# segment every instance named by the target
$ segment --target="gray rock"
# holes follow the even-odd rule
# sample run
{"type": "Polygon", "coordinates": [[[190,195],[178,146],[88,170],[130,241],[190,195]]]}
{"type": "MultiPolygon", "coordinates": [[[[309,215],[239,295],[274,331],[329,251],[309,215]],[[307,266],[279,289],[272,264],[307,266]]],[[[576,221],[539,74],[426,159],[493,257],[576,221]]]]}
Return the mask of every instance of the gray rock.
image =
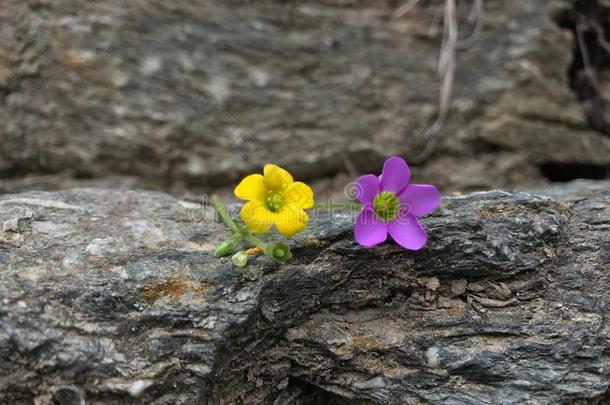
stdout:
{"type": "MultiPolygon", "coordinates": [[[[136,176],[139,186],[182,190],[225,185],[271,161],[284,165],[300,178],[317,178],[353,168],[359,171],[374,170],[385,157],[396,153],[422,165],[422,177],[446,190],[541,185],[563,167],[582,169],[578,177],[604,177],[610,162],[610,138],[590,130],[581,107],[566,81],[573,54],[571,33],[556,26],[549,17],[547,0],[486,0],[482,30],[475,45],[459,50],[452,111],[448,121],[430,148],[424,133],[435,119],[438,102],[437,67],[441,36],[436,24],[439,8],[435,2],[423,2],[401,19],[392,18],[396,2],[364,1],[233,1],[149,0],[136,4],[115,0],[99,2],[29,0],[5,0],[0,18],[0,175],[63,172],[79,178],[124,175],[136,176]]],[[[460,7],[460,38],[465,40],[474,28],[467,23],[470,10],[460,7]]]]}
{"type": "Polygon", "coordinates": [[[494,191],[445,198],[441,208],[423,221],[429,233],[429,246],[418,252],[408,252],[389,242],[372,250],[359,247],[352,238],[353,214],[313,212],[310,229],[293,241],[293,262],[282,266],[257,257],[246,270],[233,268],[229,260],[212,257],[214,246],[228,236],[226,228],[214,221],[211,209],[156,192],[92,189],[26,193],[0,196],[0,222],[18,223],[0,232],[0,403],[21,404],[56,402],[98,404],[286,403],[467,404],[517,404],[600,403],[607,399],[610,377],[610,331],[606,318],[610,297],[610,211],[610,183],[578,182],[529,193],[494,191]]]}
{"type": "Polygon", "coordinates": [[[591,127],[610,135],[610,43],[608,39],[610,35],[610,3],[603,0],[573,0],[571,4],[565,4],[559,15],[558,22],[572,30],[577,41],[573,66],[570,70],[571,84],[582,102],[591,127]]]}

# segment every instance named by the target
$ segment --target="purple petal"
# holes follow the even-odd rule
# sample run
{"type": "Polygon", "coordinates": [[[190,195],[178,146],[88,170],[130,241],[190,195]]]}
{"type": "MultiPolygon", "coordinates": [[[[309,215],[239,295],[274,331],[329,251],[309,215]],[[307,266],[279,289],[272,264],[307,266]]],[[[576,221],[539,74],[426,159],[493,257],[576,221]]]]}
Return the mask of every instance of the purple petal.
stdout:
{"type": "Polygon", "coordinates": [[[355,189],[355,195],[362,204],[372,204],[375,197],[379,192],[379,181],[376,175],[369,174],[359,177],[356,182],[355,189]]]}
{"type": "Polygon", "coordinates": [[[355,231],[355,239],[361,246],[370,247],[382,243],[387,239],[388,225],[377,218],[372,209],[366,208],[361,211],[356,220],[355,231]]]}
{"type": "Polygon", "coordinates": [[[410,171],[406,162],[402,158],[394,156],[387,159],[384,163],[381,178],[381,191],[391,191],[395,193],[398,193],[408,186],[410,178],[410,171]]]}
{"type": "Polygon", "coordinates": [[[437,188],[433,185],[419,184],[411,184],[398,196],[401,204],[401,210],[406,209],[411,214],[415,216],[422,216],[431,213],[434,209],[440,205],[441,200],[441,196],[437,188]]]}
{"type": "Polygon", "coordinates": [[[388,230],[394,241],[403,247],[410,250],[418,250],[425,246],[427,239],[426,231],[422,227],[415,216],[411,215],[407,215],[405,216],[400,216],[393,221],[388,226],[388,230]]]}

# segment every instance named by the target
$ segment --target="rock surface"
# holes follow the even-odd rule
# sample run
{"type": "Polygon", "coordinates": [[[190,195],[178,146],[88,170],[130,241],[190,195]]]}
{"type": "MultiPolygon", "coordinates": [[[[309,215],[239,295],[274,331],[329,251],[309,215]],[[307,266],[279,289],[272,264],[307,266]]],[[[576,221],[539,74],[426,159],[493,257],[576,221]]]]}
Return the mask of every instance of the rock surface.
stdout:
{"type": "MultiPolygon", "coordinates": [[[[287,1],[224,1],[164,0],[84,2],[73,0],[4,0],[0,16],[0,175],[12,177],[25,174],[66,172],[75,177],[136,176],[139,186],[193,190],[232,183],[239,176],[272,161],[287,166],[298,178],[319,178],[349,169],[372,170],[387,156],[395,153],[422,164],[422,179],[438,184],[445,190],[539,185],[565,176],[605,179],[610,162],[610,138],[590,129],[580,105],[566,83],[572,60],[572,33],[557,27],[550,19],[547,0],[486,0],[481,32],[475,45],[459,50],[452,111],[448,121],[433,142],[432,155],[422,154],[430,140],[422,135],[436,117],[438,90],[437,69],[442,27],[437,26],[440,2],[422,2],[403,18],[393,18],[397,2],[373,0],[287,1]]],[[[462,46],[474,28],[468,23],[469,7],[459,8],[462,46]]]]}
{"type": "Polygon", "coordinates": [[[352,216],[346,213],[316,214],[308,231],[293,242],[294,260],[283,267],[258,257],[246,270],[233,269],[229,260],[212,258],[213,248],[228,232],[214,220],[210,209],[160,193],[123,190],[81,189],[0,196],[0,403],[21,404],[180,404],[207,403],[286,404],[290,403],[453,404],[599,404],[608,399],[610,379],[610,326],[606,320],[610,299],[610,182],[566,184],[542,190],[535,194],[494,191],[446,198],[438,211],[423,221],[429,232],[429,245],[420,252],[406,252],[390,242],[372,250],[358,247],[352,239],[352,216]]]}
{"type": "Polygon", "coordinates": [[[585,112],[592,127],[600,131],[610,134],[610,3],[604,0],[573,0],[569,2],[564,2],[563,7],[559,7],[558,19],[562,26],[568,27],[573,31],[576,42],[574,62],[570,70],[571,85],[583,102],[585,112]]]}

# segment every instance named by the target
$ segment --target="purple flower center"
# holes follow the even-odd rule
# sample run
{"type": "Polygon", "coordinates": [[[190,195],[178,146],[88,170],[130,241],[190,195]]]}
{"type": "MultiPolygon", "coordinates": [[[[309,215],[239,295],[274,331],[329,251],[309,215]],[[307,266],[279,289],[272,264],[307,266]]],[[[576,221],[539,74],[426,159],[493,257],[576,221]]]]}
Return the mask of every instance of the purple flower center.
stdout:
{"type": "Polygon", "coordinates": [[[377,217],[381,220],[385,222],[389,222],[395,219],[399,211],[399,207],[400,203],[398,197],[393,192],[385,191],[376,195],[374,199],[373,204],[374,211],[377,217]]]}

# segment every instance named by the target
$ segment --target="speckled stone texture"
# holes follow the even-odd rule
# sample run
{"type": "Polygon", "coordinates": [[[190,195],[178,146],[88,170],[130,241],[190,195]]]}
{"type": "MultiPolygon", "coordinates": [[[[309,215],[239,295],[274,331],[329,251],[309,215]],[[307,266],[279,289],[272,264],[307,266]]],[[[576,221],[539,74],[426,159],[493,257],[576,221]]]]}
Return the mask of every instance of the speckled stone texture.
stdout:
{"type": "Polygon", "coordinates": [[[400,2],[392,0],[205,0],[161,0],[84,2],[77,0],[3,0],[0,9],[0,180],[32,173],[82,177],[133,176],[140,187],[184,191],[226,185],[269,162],[285,165],[298,178],[319,178],[350,170],[369,172],[391,154],[404,155],[410,163],[418,162],[419,178],[448,190],[538,186],[566,171],[574,177],[605,178],[610,162],[610,138],[590,128],[580,103],[569,88],[568,73],[574,57],[572,32],[558,27],[549,16],[549,0],[486,0],[480,34],[471,46],[466,46],[475,27],[468,23],[471,2],[459,2],[460,42],[450,117],[428,150],[425,132],[435,119],[438,105],[438,56],[442,38],[438,18],[442,2],[424,1],[401,19],[393,16],[400,2]]]}
{"type": "Polygon", "coordinates": [[[211,251],[228,234],[209,208],[154,192],[88,189],[3,195],[0,200],[0,403],[13,404],[169,404],[304,404],[308,403],[435,404],[598,404],[607,402],[610,377],[610,328],[607,317],[610,294],[610,182],[559,185],[532,193],[493,191],[445,198],[440,210],[422,221],[429,231],[429,245],[420,252],[406,252],[390,242],[371,250],[356,246],[352,236],[353,213],[315,213],[310,229],[292,242],[294,260],[284,267],[257,257],[247,269],[234,269],[228,259],[213,258],[211,251]]]}

